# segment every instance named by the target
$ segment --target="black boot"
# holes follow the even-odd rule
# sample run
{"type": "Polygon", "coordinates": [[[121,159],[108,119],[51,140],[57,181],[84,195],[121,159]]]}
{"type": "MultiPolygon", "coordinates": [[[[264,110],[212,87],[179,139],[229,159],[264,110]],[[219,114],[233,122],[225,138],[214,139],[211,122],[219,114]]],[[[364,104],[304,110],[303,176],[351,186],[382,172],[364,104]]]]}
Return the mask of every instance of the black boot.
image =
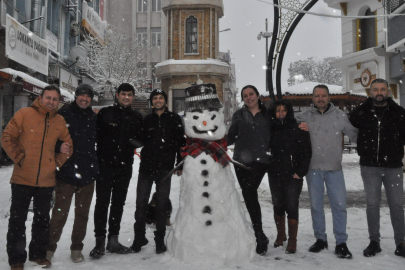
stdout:
{"type": "Polygon", "coordinates": [[[398,245],[395,251],[395,255],[405,257],[405,243],[402,243],[398,245]]]}
{"type": "Polygon", "coordinates": [[[161,233],[156,231],[153,233],[155,234],[154,241],[155,239],[156,249],[156,254],[160,254],[166,252],[167,250],[167,248],[164,242],[164,240],[165,232],[161,233]]]}
{"type": "Polygon", "coordinates": [[[104,255],[105,253],[105,236],[98,236],[100,237],[96,237],[96,245],[90,253],[89,255],[91,258],[98,259],[104,255]]]}
{"type": "Polygon", "coordinates": [[[308,251],[310,252],[317,253],[326,248],[327,249],[328,249],[328,245],[327,241],[324,241],[320,239],[316,239],[318,240],[310,247],[308,251]]]}
{"type": "Polygon", "coordinates": [[[126,254],[131,253],[131,249],[120,244],[118,240],[118,235],[112,235],[111,237],[110,235],[108,241],[106,250],[111,253],[122,254],[126,254]]]}
{"type": "Polygon", "coordinates": [[[148,241],[145,235],[135,235],[135,239],[134,239],[133,243],[130,248],[133,251],[131,252],[137,253],[141,251],[142,246],[144,246],[148,244],[148,241]]]}
{"type": "Polygon", "coordinates": [[[376,253],[380,253],[382,250],[379,243],[375,241],[372,240],[366,249],[363,251],[363,255],[366,257],[372,257],[376,255],[376,253]]]}
{"type": "Polygon", "coordinates": [[[262,256],[265,255],[268,249],[269,240],[266,236],[263,231],[259,231],[261,232],[255,232],[256,240],[257,244],[256,249],[256,253],[262,256]]]}

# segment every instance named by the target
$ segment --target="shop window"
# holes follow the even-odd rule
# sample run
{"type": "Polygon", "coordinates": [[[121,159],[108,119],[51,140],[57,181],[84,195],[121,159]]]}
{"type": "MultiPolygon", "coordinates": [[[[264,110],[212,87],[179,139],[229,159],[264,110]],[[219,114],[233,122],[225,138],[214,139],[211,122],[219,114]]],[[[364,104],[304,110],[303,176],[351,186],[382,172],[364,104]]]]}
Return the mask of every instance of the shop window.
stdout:
{"type": "Polygon", "coordinates": [[[152,11],[155,12],[160,12],[161,10],[161,0],[152,0],[152,11]]]}
{"type": "Polygon", "coordinates": [[[138,0],[138,12],[147,12],[147,1],[149,0],[138,0]]]}
{"type": "Polygon", "coordinates": [[[161,45],[161,28],[151,28],[151,30],[152,46],[156,46],[160,47],[161,45]]]}
{"type": "Polygon", "coordinates": [[[184,112],[185,108],[185,90],[183,89],[174,89],[173,92],[173,112],[177,113],[184,112]]]}
{"type": "Polygon", "coordinates": [[[197,48],[197,40],[198,36],[197,25],[197,19],[193,16],[191,16],[186,19],[186,53],[198,53],[197,48]]]}

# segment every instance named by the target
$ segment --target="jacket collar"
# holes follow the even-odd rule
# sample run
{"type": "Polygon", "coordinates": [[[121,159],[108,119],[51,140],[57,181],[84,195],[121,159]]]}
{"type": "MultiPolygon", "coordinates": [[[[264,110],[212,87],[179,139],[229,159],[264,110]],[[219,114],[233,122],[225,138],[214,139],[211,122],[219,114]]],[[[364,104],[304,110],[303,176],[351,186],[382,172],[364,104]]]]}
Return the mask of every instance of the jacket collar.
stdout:
{"type": "Polygon", "coordinates": [[[74,101],[69,105],[72,110],[78,114],[82,116],[86,116],[87,117],[92,115],[92,110],[91,106],[90,106],[85,109],[80,108],[77,104],[76,101],[74,101]]]}
{"type": "MultiPolygon", "coordinates": [[[[364,103],[367,108],[371,110],[375,110],[374,109],[373,101],[371,97],[368,97],[364,103]]],[[[386,109],[391,109],[397,105],[393,99],[389,97],[387,100],[387,101],[388,108],[386,109]]]]}
{"type": "Polygon", "coordinates": [[[332,102],[329,102],[327,109],[322,113],[315,107],[313,103],[311,105],[310,109],[311,113],[321,114],[321,115],[330,113],[334,110],[336,109],[336,108],[332,102]]]}
{"type": "Polygon", "coordinates": [[[56,115],[58,111],[58,108],[54,109],[55,110],[50,110],[49,108],[45,106],[39,101],[39,97],[37,97],[31,106],[32,107],[40,113],[46,115],[48,113],[49,113],[49,117],[52,117],[56,115]]]}

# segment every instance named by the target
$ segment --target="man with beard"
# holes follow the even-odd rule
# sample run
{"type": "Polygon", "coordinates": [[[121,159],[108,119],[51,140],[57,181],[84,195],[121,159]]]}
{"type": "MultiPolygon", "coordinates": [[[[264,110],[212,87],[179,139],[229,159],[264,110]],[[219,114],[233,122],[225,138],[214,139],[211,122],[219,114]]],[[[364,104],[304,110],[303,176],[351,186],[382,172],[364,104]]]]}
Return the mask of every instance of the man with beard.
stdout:
{"type": "Polygon", "coordinates": [[[329,93],[329,88],[325,85],[316,85],[313,90],[313,102],[310,109],[297,115],[297,120],[308,124],[312,148],[312,157],[309,170],[306,176],[311,205],[311,211],[314,234],[317,240],[308,250],[316,253],[326,248],[328,248],[324,210],[324,190],[326,185],[327,192],[332,210],[333,226],[333,230],[336,241],[335,254],[340,258],[351,258],[352,256],[346,244],[348,237],[346,233],[347,214],[346,207],[346,193],[345,182],[341,164],[342,158],[342,150],[343,133],[347,135],[351,140],[355,142],[357,138],[357,129],[351,125],[347,116],[344,112],[337,108],[330,102],[329,93]]]}
{"type": "MultiPolygon", "coordinates": [[[[152,113],[146,116],[144,120],[144,146],[141,152],[141,160],[137,188],[137,193],[135,219],[134,229],[135,233],[135,237],[131,250],[136,253],[140,252],[142,246],[148,245],[148,241],[145,236],[146,230],[146,219],[148,207],[148,202],[154,181],[156,185],[156,229],[155,233],[156,254],[164,253],[167,249],[164,243],[164,239],[166,228],[167,208],[169,199],[171,183],[171,176],[163,180],[173,168],[177,157],[177,163],[181,162],[180,148],[185,145],[184,130],[181,118],[178,114],[169,111],[166,106],[167,102],[167,95],[162,89],[154,89],[150,96],[150,103],[153,108],[152,113]]],[[[182,172],[180,168],[175,173],[180,176],[182,172]]]]}
{"type": "Polygon", "coordinates": [[[403,182],[402,159],[404,155],[405,133],[405,109],[398,105],[389,97],[390,91],[387,81],[383,79],[375,79],[370,86],[370,97],[361,105],[356,108],[350,115],[350,120],[353,125],[359,129],[357,150],[360,157],[360,167],[366,195],[367,209],[367,218],[370,243],[363,253],[364,257],[371,257],[382,251],[380,245],[380,217],[381,187],[384,185],[389,206],[395,241],[396,246],[395,255],[405,257],[405,248],[404,231],[405,229],[404,218],[403,182]]]}

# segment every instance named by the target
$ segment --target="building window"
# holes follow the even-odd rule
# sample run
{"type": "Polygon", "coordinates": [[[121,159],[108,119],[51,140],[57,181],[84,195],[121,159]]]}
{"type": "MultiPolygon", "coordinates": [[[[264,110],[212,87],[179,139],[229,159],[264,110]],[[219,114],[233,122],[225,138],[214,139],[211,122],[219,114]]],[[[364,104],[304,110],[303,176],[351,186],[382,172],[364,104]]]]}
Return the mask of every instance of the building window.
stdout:
{"type": "Polygon", "coordinates": [[[161,10],[161,0],[152,0],[152,11],[155,12],[160,12],[161,10]]]}
{"type": "MultiPolygon", "coordinates": [[[[376,19],[374,18],[366,18],[364,19],[358,19],[357,22],[357,51],[359,51],[378,46],[377,45],[376,19]]],[[[371,16],[376,14],[376,12],[371,12],[371,10],[367,9],[365,13],[365,16],[371,16]]]]}
{"type": "Polygon", "coordinates": [[[147,39],[147,29],[145,28],[138,28],[137,31],[137,42],[139,47],[147,47],[148,40],[147,39]]]}
{"type": "Polygon", "coordinates": [[[173,89],[173,112],[177,113],[184,112],[185,108],[185,90],[183,89],[173,89]]]}
{"type": "Polygon", "coordinates": [[[197,20],[194,16],[190,16],[190,17],[186,19],[186,53],[198,53],[197,48],[197,40],[198,36],[197,29],[197,20]]]}
{"type": "Polygon", "coordinates": [[[147,63],[143,62],[139,62],[138,64],[137,62],[138,76],[138,77],[140,80],[148,78],[147,77],[147,63]]]}
{"type": "Polygon", "coordinates": [[[157,63],[155,62],[153,63],[151,63],[152,73],[152,79],[153,83],[161,83],[161,82],[160,78],[156,77],[155,72],[154,74],[155,70],[155,67],[157,63]]]}
{"type": "Polygon", "coordinates": [[[60,37],[59,23],[60,19],[60,2],[62,1],[48,1],[47,14],[47,29],[51,31],[55,36],[60,37]]]}
{"type": "Polygon", "coordinates": [[[147,12],[147,4],[148,0],[138,0],[138,12],[147,12]]]}
{"type": "Polygon", "coordinates": [[[151,30],[152,46],[156,47],[156,46],[160,47],[161,45],[161,28],[151,28],[151,30]]]}

